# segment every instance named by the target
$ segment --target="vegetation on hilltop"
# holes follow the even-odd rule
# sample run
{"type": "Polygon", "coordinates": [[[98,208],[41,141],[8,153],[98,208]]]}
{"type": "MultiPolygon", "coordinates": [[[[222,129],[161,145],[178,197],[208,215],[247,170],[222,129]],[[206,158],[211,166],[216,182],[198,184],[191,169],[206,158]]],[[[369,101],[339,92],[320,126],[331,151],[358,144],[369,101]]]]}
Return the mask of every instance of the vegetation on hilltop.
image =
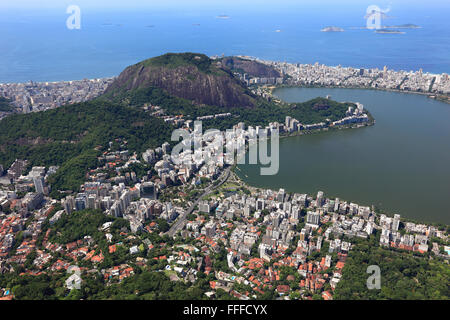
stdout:
{"type": "Polygon", "coordinates": [[[118,219],[104,214],[101,210],[84,210],[80,211],[75,211],[69,215],[65,214],[52,226],[49,236],[49,241],[53,243],[65,244],[82,239],[86,236],[91,236],[98,241],[104,239],[104,233],[98,230],[103,224],[110,221],[114,221],[118,219]]]}
{"type": "Polygon", "coordinates": [[[219,69],[212,67],[212,60],[204,54],[193,53],[187,52],[189,53],[169,53],[159,56],[148,59],[138,63],[137,65],[165,67],[170,68],[176,68],[182,66],[192,65],[197,67],[201,71],[206,73],[217,72],[219,69]]]}
{"type": "Polygon", "coordinates": [[[356,245],[350,252],[343,270],[342,278],[336,287],[334,299],[346,300],[363,299],[361,300],[384,299],[402,300],[407,299],[450,299],[450,267],[446,262],[435,259],[430,260],[426,257],[422,257],[419,253],[414,253],[379,247],[379,237],[373,236],[367,240],[358,239],[356,245]],[[368,289],[366,283],[368,278],[371,274],[366,273],[367,268],[372,265],[380,266],[381,275],[381,289],[368,289]]]}
{"type": "MultiPolygon", "coordinates": [[[[171,281],[167,275],[161,272],[136,269],[137,273],[125,279],[120,283],[115,283],[110,285],[106,285],[105,280],[101,274],[82,274],[83,281],[80,290],[75,289],[70,291],[64,287],[64,282],[69,275],[65,272],[56,272],[52,275],[42,274],[37,276],[31,275],[25,275],[21,276],[14,274],[6,274],[0,275],[0,286],[11,288],[16,300],[131,300],[202,300],[209,299],[204,294],[209,288],[209,278],[201,278],[195,284],[185,283],[181,281],[171,281]]],[[[231,300],[233,297],[219,289],[217,295],[219,298],[231,300]]]]}

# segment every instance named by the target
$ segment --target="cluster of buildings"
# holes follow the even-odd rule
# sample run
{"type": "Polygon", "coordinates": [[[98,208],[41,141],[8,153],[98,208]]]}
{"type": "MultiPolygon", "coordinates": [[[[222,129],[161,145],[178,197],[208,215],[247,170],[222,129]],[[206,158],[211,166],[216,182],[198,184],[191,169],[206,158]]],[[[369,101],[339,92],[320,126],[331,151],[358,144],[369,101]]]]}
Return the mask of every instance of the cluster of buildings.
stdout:
{"type": "MultiPolygon", "coordinates": [[[[159,106],[153,105],[143,105],[143,109],[148,112],[153,116],[161,119],[165,122],[177,128],[184,127],[184,126],[188,128],[192,126],[193,120],[186,120],[183,115],[173,115],[167,114],[166,110],[159,106]]],[[[226,113],[214,114],[202,116],[195,118],[196,121],[199,121],[215,119],[220,119],[230,117],[233,115],[227,111],[226,113]]]]}
{"type": "MultiPolygon", "coordinates": [[[[218,241],[224,234],[215,230],[207,230],[213,226],[218,229],[229,221],[233,221],[234,229],[226,241],[226,247],[229,252],[227,259],[229,267],[234,273],[242,274],[247,280],[248,284],[256,292],[262,292],[276,284],[280,280],[278,267],[283,266],[288,266],[297,271],[302,278],[293,288],[297,288],[303,295],[309,292],[320,293],[327,282],[333,289],[340,278],[340,273],[324,276],[323,271],[338,263],[341,271],[346,256],[352,245],[348,242],[330,238],[331,230],[323,231],[322,226],[327,219],[328,210],[334,211],[334,202],[324,198],[320,191],[316,200],[304,194],[287,194],[282,188],[277,192],[267,190],[255,193],[250,196],[235,194],[220,201],[215,210],[214,223],[208,221],[205,227],[205,235],[210,236],[214,240],[218,241]],[[316,260],[309,258],[314,252],[325,253],[316,260]],[[334,251],[339,257],[333,260],[331,255],[334,251]],[[321,250],[326,241],[328,250],[321,250]],[[288,248],[296,248],[291,253],[287,254],[288,248]],[[251,254],[254,246],[255,254],[251,254]],[[265,268],[265,262],[270,265],[265,268]]],[[[276,289],[281,294],[290,294],[293,289],[288,285],[276,289]]]]}
{"type": "Polygon", "coordinates": [[[26,83],[8,83],[0,84],[0,95],[10,100],[19,113],[26,113],[45,110],[55,108],[65,104],[83,102],[94,98],[103,93],[107,87],[115,78],[103,78],[101,79],[88,79],[72,81],[50,82],[35,82],[31,81],[26,83]]]}
{"type": "Polygon", "coordinates": [[[201,116],[202,117],[197,117],[196,120],[203,120],[218,119],[222,118],[231,117],[232,115],[231,113],[227,112],[228,113],[223,113],[211,115],[201,116]]]}
{"type": "Polygon", "coordinates": [[[8,185],[12,184],[15,190],[5,187],[0,188],[0,210],[4,212],[9,212],[13,211],[23,217],[28,217],[34,210],[39,208],[44,201],[44,199],[49,193],[50,187],[45,183],[49,176],[55,173],[58,167],[56,166],[50,167],[47,171],[45,167],[33,167],[27,175],[21,175],[25,170],[26,161],[17,159],[8,170],[6,176],[2,176],[0,171],[1,185],[8,185]]]}
{"type": "Polygon", "coordinates": [[[144,229],[144,223],[150,219],[163,218],[170,222],[176,219],[182,209],[169,202],[162,203],[157,200],[160,191],[172,185],[182,183],[183,178],[171,168],[168,144],[164,143],[161,147],[146,151],[143,156],[145,162],[153,164],[158,176],[152,180],[151,169],[139,179],[134,171],[128,170],[129,166],[143,163],[136,159],[136,155],[129,155],[128,150],[106,152],[103,156],[98,158],[99,167],[88,172],[87,181],[80,188],[81,192],[66,197],[61,201],[66,214],[86,209],[100,209],[107,215],[124,218],[130,221],[130,227],[133,232],[144,229]],[[108,171],[112,177],[108,177],[108,171]]]}
{"type": "Polygon", "coordinates": [[[356,103],[356,108],[349,106],[345,117],[341,119],[334,121],[329,121],[305,125],[301,124],[298,120],[289,116],[286,117],[284,127],[282,128],[283,132],[290,133],[305,130],[316,130],[331,127],[345,126],[355,124],[369,124],[370,120],[369,116],[364,111],[363,105],[359,103],[356,103]]]}
{"type": "MultiPolygon", "coordinates": [[[[393,218],[385,215],[380,215],[380,222],[381,230],[380,245],[390,247],[398,248],[411,251],[416,251],[424,253],[429,251],[429,242],[430,238],[445,238],[445,234],[433,226],[429,226],[422,224],[417,225],[411,222],[406,222],[404,229],[406,233],[403,234],[399,232],[400,219],[400,215],[396,214],[393,218]]],[[[436,246],[434,242],[432,246],[436,246]]]]}
{"type": "MultiPolygon", "coordinates": [[[[283,78],[281,77],[260,77],[252,76],[247,73],[244,73],[234,72],[234,75],[247,85],[249,86],[254,85],[278,85],[283,83],[283,78]]],[[[240,57],[243,58],[247,59],[247,57],[240,57]]]]}
{"type": "MultiPolygon", "coordinates": [[[[289,285],[276,286],[276,291],[282,296],[296,291],[306,298],[312,294],[321,294],[324,299],[332,299],[333,292],[340,280],[347,255],[353,247],[352,239],[367,238],[377,230],[381,233],[380,244],[406,250],[412,250],[424,253],[428,252],[430,239],[434,236],[446,241],[447,237],[444,231],[439,231],[436,227],[423,225],[417,229],[414,224],[407,222],[401,227],[401,217],[396,214],[393,218],[377,214],[369,207],[336,199],[328,199],[319,191],[315,199],[305,194],[288,194],[282,188],[277,192],[270,190],[254,191],[250,194],[236,193],[200,203],[198,211],[209,214],[210,219],[191,221],[181,233],[184,238],[198,238],[204,236],[207,242],[223,242],[228,253],[227,260],[229,270],[237,277],[241,276],[245,279],[244,283],[251,287],[256,292],[262,292],[278,283],[277,270],[282,266],[289,266],[301,276],[301,280],[296,284],[293,277],[289,285]],[[403,229],[402,235],[398,232],[399,228],[403,229]]],[[[434,241],[434,247],[439,245],[434,241]]]]}
{"type": "Polygon", "coordinates": [[[265,64],[272,66],[284,76],[289,78],[283,82],[290,85],[315,86],[358,87],[408,91],[449,95],[450,93],[450,79],[447,73],[439,74],[424,73],[421,69],[417,71],[396,71],[388,69],[386,66],[382,69],[374,68],[360,68],[336,66],[327,66],[319,63],[311,64],[305,64],[281,62],[268,61],[250,57],[244,57],[247,59],[252,59],[265,64]]]}

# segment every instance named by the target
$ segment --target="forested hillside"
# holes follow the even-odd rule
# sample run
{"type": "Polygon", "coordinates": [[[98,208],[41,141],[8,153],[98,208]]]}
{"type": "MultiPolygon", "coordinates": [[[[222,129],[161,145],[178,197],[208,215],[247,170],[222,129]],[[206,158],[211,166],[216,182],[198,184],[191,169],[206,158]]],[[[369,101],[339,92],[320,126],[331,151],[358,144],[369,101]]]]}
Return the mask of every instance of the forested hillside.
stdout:
{"type": "Polygon", "coordinates": [[[392,299],[396,300],[413,299],[450,299],[450,289],[448,285],[450,282],[450,267],[445,261],[439,260],[437,258],[430,260],[426,257],[421,256],[421,254],[385,248],[379,246],[379,238],[373,236],[368,240],[358,240],[354,249],[350,252],[343,271],[342,278],[335,291],[334,299],[361,299],[365,300],[370,299],[392,299]],[[381,290],[374,289],[368,290],[366,283],[368,278],[371,274],[366,273],[367,268],[372,265],[379,266],[381,271],[381,290]]]}
{"type": "Polygon", "coordinates": [[[42,112],[9,116],[1,121],[0,130],[0,163],[7,167],[16,159],[27,159],[30,166],[42,165],[47,166],[56,165],[61,166],[56,175],[52,177],[53,189],[77,189],[81,182],[87,169],[95,164],[97,155],[108,146],[108,142],[119,137],[127,141],[129,150],[141,152],[147,148],[159,146],[170,137],[172,128],[161,120],[150,116],[142,110],[116,105],[110,102],[96,101],[64,106],[57,109],[42,112]]]}

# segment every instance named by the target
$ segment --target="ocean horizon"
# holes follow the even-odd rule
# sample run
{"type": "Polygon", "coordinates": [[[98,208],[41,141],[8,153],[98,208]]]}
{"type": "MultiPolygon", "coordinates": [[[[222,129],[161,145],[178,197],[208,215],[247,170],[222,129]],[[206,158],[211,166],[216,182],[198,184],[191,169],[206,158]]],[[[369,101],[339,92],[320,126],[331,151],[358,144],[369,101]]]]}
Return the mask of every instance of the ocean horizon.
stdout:
{"type": "Polygon", "coordinates": [[[415,71],[421,69],[425,72],[436,73],[450,73],[450,23],[445,12],[437,7],[421,6],[391,6],[392,17],[383,21],[385,25],[417,24],[421,29],[404,29],[405,34],[377,34],[372,30],[352,29],[365,26],[365,11],[369,3],[362,1],[358,4],[341,6],[337,4],[330,11],[317,6],[296,5],[264,8],[255,7],[193,8],[184,7],[174,10],[147,7],[142,9],[119,10],[112,8],[105,10],[81,7],[81,30],[69,30],[66,26],[67,14],[64,7],[32,10],[12,8],[0,11],[0,24],[4,37],[0,44],[0,83],[36,81],[62,81],[116,76],[126,67],[148,58],[169,52],[197,52],[209,55],[247,55],[269,60],[297,63],[319,63],[332,66],[338,65],[361,68],[387,68],[395,70],[415,71]],[[345,32],[320,32],[325,26],[335,26],[343,28],[345,32]]]}

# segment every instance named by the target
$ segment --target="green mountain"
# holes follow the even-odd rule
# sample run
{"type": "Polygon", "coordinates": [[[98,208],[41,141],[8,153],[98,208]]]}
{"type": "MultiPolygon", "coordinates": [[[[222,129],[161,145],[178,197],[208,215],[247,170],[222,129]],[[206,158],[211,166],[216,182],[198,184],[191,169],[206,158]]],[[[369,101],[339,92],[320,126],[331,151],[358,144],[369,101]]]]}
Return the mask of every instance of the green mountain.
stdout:
{"type": "Polygon", "coordinates": [[[0,123],[0,162],[6,169],[16,159],[28,159],[30,167],[40,165],[46,166],[57,165],[61,168],[52,176],[51,181],[54,197],[62,196],[57,191],[69,190],[76,191],[84,180],[87,170],[97,165],[97,156],[107,148],[109,142],[119,138],[126,140],[128,150],[139,154],[147,148],[160,146],[164,141],[169,141],[173,127],[143,110],[142,106],[149,103],[160,106],[170,115],[182,114],[187,119],[195,119],[200,116],[222,113],[226,110],[232,116],[202,121],[204,130],[211,128],[225,130],[240,122],[254,126],[265,126],[270,122],[277,121],[283,124],[287,115],[295,118],[304,124],[320,122],[329,119],[333,121],[344,117],[349,104],[336,102],[322,98],[317,98],[307,102],[290,104],[277,104],[252,95],[242,82],[234,77],[229,69],[203,55],[188,53],[184,54],[169,54],[147,60],[127,68],[102,96],[89,102],[67,105],[47,111],[27,114],[17,114],[4,118],[0,123]],[[255,104],[240,104],[239,101],[247,101],[255,104]]]}
{"type": "Polygon", "coordinates": [[[251,108],[256,106],[257,99],[240,80],[236,78],[228,68],[223,68],[221,62],[213,60],[203,54],[191,53],[170,53],[152,58],[127,67],[109,87],[104,96],[116,99],[125,93],[136,90],[159,88],[163,90],[169,95],[191,101],[197,105],[210,105],[225,108],[251,108]]]}
{"type": "Polygon", "coordinates": [[[130,151],[143,152],[146,148],[160,146],[170,135],[172,128],[161,120],[153,117],[139,109],[116,105],[109,102],[96,100],[88,102],[63,106],[59,108],[37,113],[14,115],[7,117],[0,122],[0,163],[7,167],[17,158],[29,160],[29,166],[43,165],[47,166],[56,165],[61,166],[57,173],[52,177],[53,189],[60,190],[77,190],[84,177],[85,172],[96,164],[97,157],[108,145],[109,141],[119,138],[126,140],[130,151]]]}

